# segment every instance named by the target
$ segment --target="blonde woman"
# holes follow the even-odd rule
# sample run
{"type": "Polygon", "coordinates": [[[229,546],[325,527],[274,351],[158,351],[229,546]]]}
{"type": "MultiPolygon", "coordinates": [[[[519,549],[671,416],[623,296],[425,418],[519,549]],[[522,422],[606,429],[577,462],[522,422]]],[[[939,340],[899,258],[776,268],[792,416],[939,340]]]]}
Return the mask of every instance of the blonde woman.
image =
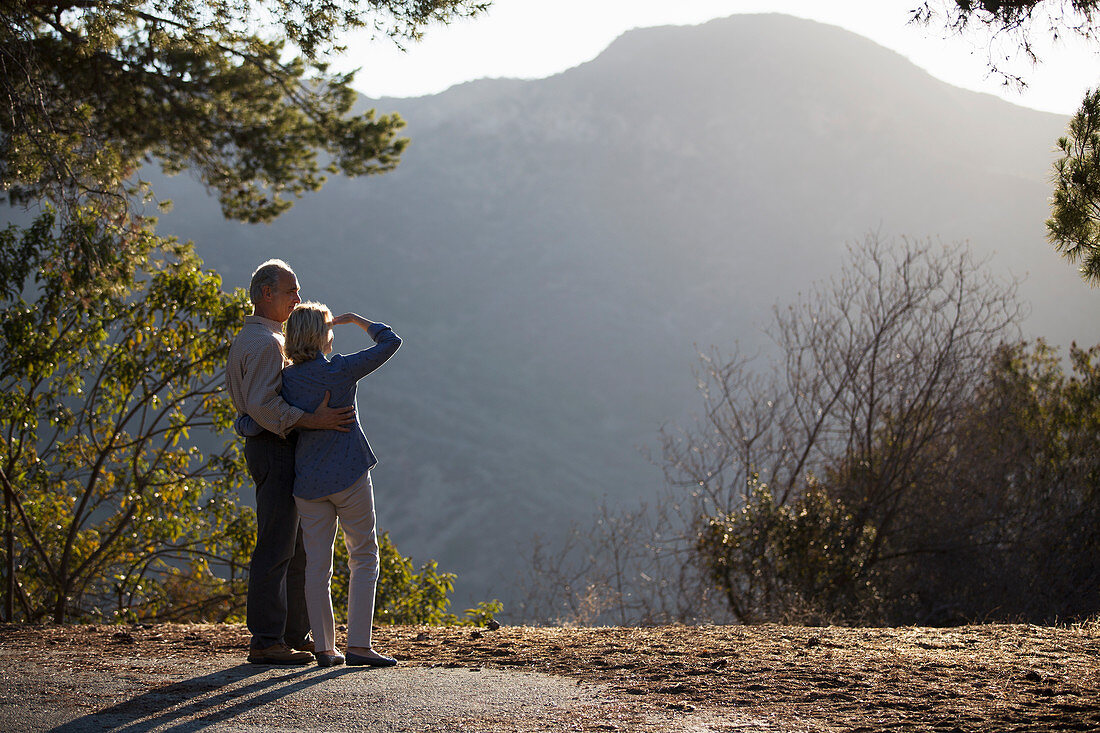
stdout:
{"type": "MultiPolygon", "coordinates": [[[[317,661],[320,666],[342,665],[346,658],[335,650],[335,625],[330,593],[335,535],[338,525],[342,526],[349,555],[348,642],[346,660],[348,665],[393,666],[397,660],[377,653],[371,646],[371,630],[379,565],[373,494],[370,471],[377,461],[358,422],[350,431],[300,430],[295,453],[294,497],[300,517],[306,554],[305,589],[308,616],[313,631],[317,661]]],[[[327,306],[309,301],[296,307],[287,321],[285,351],[292,364],[282,372],[282,398],[290,404],[312,412],[330,393],[329,407],[355,405],[357,382],[386,362],[397,350],[402,340],[385,324],[372,322],[352,312],[333,318],[327,306]],[[330,356],[333,339],[332,326],[354,323],[367,331],[376,345],[353,354],[330,356]]]]}

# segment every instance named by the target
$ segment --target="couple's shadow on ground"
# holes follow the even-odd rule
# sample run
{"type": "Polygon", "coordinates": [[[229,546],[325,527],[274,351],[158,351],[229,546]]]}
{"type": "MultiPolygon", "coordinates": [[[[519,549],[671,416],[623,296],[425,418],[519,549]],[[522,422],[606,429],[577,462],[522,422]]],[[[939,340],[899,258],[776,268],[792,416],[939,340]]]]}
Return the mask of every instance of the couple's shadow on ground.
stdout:
{"type": "Polygon", "coordinates": [[[141,733],[154,730],[177,733],[202,730],[216,724],[230,721],[242,714],[255,711],[264,705],[328,680],[348,674],[370,673],[371,667],[321,669],[316,666],[269,666],[243,663],[230,668],[160,686],[107,708],[90,713],[51,729],[50,733],[77,733],[110,729],[121,733],[141,733]]]}

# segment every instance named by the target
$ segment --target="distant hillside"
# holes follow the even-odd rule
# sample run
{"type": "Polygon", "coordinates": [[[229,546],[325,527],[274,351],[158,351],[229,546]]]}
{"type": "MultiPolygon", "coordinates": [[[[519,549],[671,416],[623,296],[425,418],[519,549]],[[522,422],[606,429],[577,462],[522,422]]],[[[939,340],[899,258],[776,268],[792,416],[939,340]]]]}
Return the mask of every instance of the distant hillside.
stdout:
{"type": "MultiPolygon", "coordinates": [[[[426,98],[363,102],[405,116],[413,143],[396,173],[370,179],[334,180],[270,227],[228,224],[196,185],[184,177],[157,182],[157,192],[176,203],[160,230],[195,240],[199,252],[230,286],[244,286],[254,265],[271,255],[286,258],[299,274],[304,296],[390,323],[406,342],[398,356],[360,387],[361,418],[381,461],[375,476],[379,519],[402,551],[459,573],[459,604],[495,595],[509,602],[533,533],[550,540],[573,520],[586,519],[599,497],[632,504],[655,494],[663,476],[639,451],[653,445],[660,424],[681,420],[699,404],[691,371],[697,347],[759,342],[772,306],[835,271],[846,244],[875,229],[883,234],[970,240],[979,252],[998,252],[991,266],[1030,276],[1022,292],[1035,304],[1027,327],[1057,343],[1100,341],[1095,297],[1044,240],[1049,166],[1066,118],[1028,110],[938,82],[897,54],[840,29],[782,16],[739,16],[694,27],[653,28],[626,33],[594,61],[547,79],[478,81],[426,98]]],[[[337,350],[360,348],[365,337],[346,328],[337,332],[337,350]]]]}

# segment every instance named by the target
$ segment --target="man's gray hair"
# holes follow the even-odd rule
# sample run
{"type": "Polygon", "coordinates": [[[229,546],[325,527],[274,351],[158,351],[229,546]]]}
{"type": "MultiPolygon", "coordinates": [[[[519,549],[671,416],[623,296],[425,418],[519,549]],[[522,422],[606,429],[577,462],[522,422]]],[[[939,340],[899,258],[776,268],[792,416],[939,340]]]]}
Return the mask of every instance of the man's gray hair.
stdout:
{"type": "Polygon", "coordinates": [[[251,301],[254,305],[259,303],[263,297],[263,290],[265,286],[274,289],[277,285],[280,274],[285,273],[293,275],[293,271],[287,263],[278,259],[271,259],[261,264],[254,272],[251,279],[249,292],[251,301]]]}

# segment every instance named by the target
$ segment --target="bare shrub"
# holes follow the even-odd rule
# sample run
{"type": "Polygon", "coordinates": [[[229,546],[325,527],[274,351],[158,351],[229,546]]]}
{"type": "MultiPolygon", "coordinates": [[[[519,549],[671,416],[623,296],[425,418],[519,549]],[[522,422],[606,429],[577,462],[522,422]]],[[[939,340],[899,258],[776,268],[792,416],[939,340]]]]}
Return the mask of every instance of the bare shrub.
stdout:
{"type": "Polygon", "coordinates": [[[1000,345],[1019,339],[1018,324],[1024,310],[1016,296],[1016,282],[996,279],[964,246],[910,240],[886,241],[873,233],[849,249],[849,260],[838,275],[820,283],[789,306],[777,309],[770,333],[777,350],[772,359],[714,350],[701,355],[697,378],[704,408],[692,426],[662,432],[662,455],[669,493],[653,506],[618,514],[604,505],[591,529],[575,531],[557,555],[540,546],[534,557],[535,596],[553,600],[551,618],[657,622],[732,618],[739,621],[866,621],[887,619],[898,605],[895,568],[943,548],[921,534],[945,507],[940,492],[955,468],[956,438],[1000,345]]]}

